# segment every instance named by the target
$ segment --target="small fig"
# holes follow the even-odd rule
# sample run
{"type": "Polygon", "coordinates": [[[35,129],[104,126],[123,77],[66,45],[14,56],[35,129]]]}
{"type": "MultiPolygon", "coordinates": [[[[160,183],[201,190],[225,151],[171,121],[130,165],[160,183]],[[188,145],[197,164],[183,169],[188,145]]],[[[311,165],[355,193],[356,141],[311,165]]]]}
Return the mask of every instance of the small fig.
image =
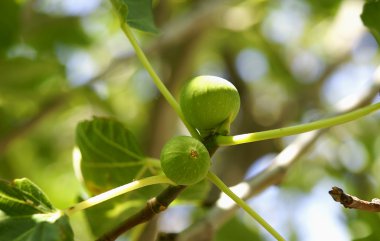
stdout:
{"type": "Polygon", "coordinates": [[[225,135],[229,133],[230,125],[238,113],[240,106],[240,99],[238,91],[232,83],[222,78],[214,76],[198,76],[187,83],[181,91],[180,98],[180,106],[185,118],[189,123],[191,125],[199,130],[202,136],[205,136],[216,133],[225,135]]]}
{"type": "Polygon", "coordinates": [[[166,176],[175,183],[179,185],[191,185],[200,181],[206,177],[211,163],[209,154],[207,149],[201,142],[194,138],[189,136],[179,136],[173,138],[166,143],[163,148],[160,156],[162,169],[166,176]]]}

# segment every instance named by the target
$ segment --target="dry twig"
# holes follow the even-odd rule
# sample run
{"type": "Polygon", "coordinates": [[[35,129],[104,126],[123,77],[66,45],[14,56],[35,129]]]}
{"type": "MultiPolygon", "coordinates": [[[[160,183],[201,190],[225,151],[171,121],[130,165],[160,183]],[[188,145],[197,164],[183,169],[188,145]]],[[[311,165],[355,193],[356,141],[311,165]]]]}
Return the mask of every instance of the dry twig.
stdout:
{"type": "Polygon", "coordinates": [[[370,201],[366,201],[346,193],[340,188],[334,186],[329,192],[329,193],[334,200],[335,201],[341,203],[345,208],[349,208],[367,211],[374,212],[380,212],[380,199],[375,198],[370,201]]]}

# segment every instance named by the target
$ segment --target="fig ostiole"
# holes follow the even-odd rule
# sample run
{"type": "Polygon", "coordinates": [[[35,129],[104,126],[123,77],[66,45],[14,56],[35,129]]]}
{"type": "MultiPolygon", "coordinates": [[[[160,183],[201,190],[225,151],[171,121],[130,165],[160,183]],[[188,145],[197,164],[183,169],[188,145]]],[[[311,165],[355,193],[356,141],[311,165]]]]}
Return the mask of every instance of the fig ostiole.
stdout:
{"type": "Polygon", "coordinates": [[[230,125],[237,115],[240,107],[240,97],[238,92],[234,85],[228,81],[222,78],[214,76],[198,76],[187,82],[181,91],[180,98],[180,106],[186,120],[204,136],[215,134],[227,135],[230,130],[230,125]]]}
{"type": "Polygon", "coordinates": [[[206,176],[211,164],[210,157],[207,149],[201,142],[194,138],[189,136],[177,136],[168,141],[164,146],[161,152],[160,158],[162,170],[167,177],[175,183],[179,185],[191,185],[203,180],[206,176]]]}

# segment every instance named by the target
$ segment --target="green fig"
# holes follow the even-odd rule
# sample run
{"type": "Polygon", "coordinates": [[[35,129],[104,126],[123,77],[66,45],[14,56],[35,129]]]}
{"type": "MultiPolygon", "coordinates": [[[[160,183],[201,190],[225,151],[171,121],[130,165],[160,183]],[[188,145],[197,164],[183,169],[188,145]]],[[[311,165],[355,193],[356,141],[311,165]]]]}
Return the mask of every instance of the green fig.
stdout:
{"type": "Polygon", "coordinates": [[[230,125],[237,115],[240,107],[240,99],[238,91],[232,83],[222,78],[214,76],[198,76],[187,83],[181,91],[180,98],[180,106],[186,120],[194,127],[199,130],[202,136],[206,136],[214,133],[225,135],[229,133],[230,129],[230,125]]]}
{"type": "Polygon", "coordinates": [[[165,175],[176,184],[181,185],[191,185],[200,181],[206,177],[211,164],[210,157],[207,149],[201,142],[194,138],[189,136],[179,136],[173,138],[166,143],[163,148],[160,156],[162,169],[165,175]]]}

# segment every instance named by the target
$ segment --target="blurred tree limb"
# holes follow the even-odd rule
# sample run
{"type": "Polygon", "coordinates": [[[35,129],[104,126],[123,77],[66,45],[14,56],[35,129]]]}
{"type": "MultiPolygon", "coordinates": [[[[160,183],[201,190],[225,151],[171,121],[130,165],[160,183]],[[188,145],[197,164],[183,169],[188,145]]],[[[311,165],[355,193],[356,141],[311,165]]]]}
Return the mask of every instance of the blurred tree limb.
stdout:
{"type": "Polygon", "coordinates": [[[50,114],[58,109],[65,103],[67,95],[63,94],[63,95],[58,96],[51,99],[44,103],[39,112],[29,119],[25,121],[14,129],[9,132],[6,136],[1,139],[0,140],[0,154],[5,151],[9,144],[13,141],[24,135],[32,129],[41,121],[50,114]]]}

